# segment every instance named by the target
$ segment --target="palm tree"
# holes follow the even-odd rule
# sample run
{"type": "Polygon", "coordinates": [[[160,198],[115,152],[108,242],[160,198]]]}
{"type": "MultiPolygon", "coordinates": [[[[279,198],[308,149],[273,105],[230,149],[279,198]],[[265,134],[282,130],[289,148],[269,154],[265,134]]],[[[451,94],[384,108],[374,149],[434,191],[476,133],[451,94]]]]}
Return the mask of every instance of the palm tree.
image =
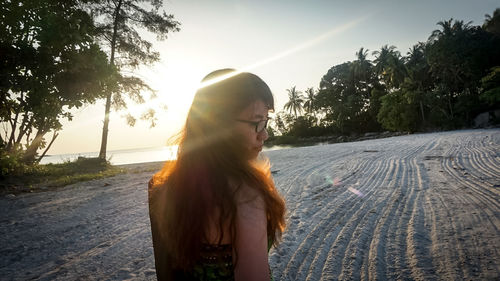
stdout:
{"type": "Polygon", "coordinates": [[[303,109],[302,102],[303,104],[303,98],[300,91],[297,91],[295,86],[294,85],[291,89],[287,89],[289,100],[284,106],[284,109],[288,110],[291,114],[293,110],[293,112],[296,118],[297,118],[297,110],[300,114],[301,113],[303,109]]]}
{"type": "Polygon", "coordinates": [[[380,51],[374,51],[372,54],[376,56],[375,63],[375,71],[379,76],[385,83],[386,85],[398,88],[403,81],[406,75],[406,71],[403,60],[401,56],[399,51],[397,51],[395,46],[383,45],[380,51]]]}
{"type": "MultiPolygon", "coordinates": [[[[427,58],[430,67],[430,71],[436,80],[439,81],[440,86],[444,93],[445,100],[446,98],[448,116],[449,120],[454,120],[455,103],[459,95],[468,95],[465,91],[470,91],[467,85],[466,81],[468,81],[471,69],[470,67],[464,67],[464,60],[467,59],[462,54],[466,51],[470,50],[467,43],[474,32],[474,27],[471,26],[471,22],[466,23],[451,19],[447,21],[441,21],[437,23],[442,28],[433,31],[427,42],[428,47],[426,48],[427,58]]],[[[443,113],[446,110],[442,109],[443,113]]]]}
{"type": "Polygon", "coordinates": [[[451,18],[447,21],[440,21],[436,24],[441,26],[442,30],[438,29],[434,30],[429,38],[429,42],[433,42],[443,37],[449,37],[458,35],[462,33],[470,30],[471,28],[472,21],[465,23],[461,20],[457,20],[453,21],[453,18],[451,18]]]}
{"type": "Polygon", "coordinates": [[[500,36],[500,8],[497,8],[494,12],[492,17],[488,14],[485,15],[485,21],[483,25],[483,29],[498,36],[500,36]]]}
{"type": "Polygon", "coordinates": [[[413,46],[407,53],[405,60],[405,65],[407,73],[409,79],[408,80],[416,86],[417,100],[419,103],[422,120],[425,124],[424,99],[425,91],[430,88],[431,80],[431,76],[429,72],[429,66],[426,59],[424,51],[425,49],[425,43],[420,42],[413,46]]]}
{"type": "Polygon", "coordinates": [[[443,28],[441,29],[443,30],[437,29],[433,31],[432,32],[429,38],[429,41],[434,41],[444,36],[451,36],[453,33],[452,28],[453,30],[452,23],[453,19],[451,18],[447,21],[440,21],[436,24],[439,25],[443,28]]]}
{"type": "Polygon", "coordinates": [[[373,50],[372,55],[376,56],[376,57],[374,61],[375,65],[375,71],[378,75],[383,74],[383,73],[385,69],[389,64],[389,62],[392,56],[394,56],[396,47],[392,45],[391,46],[385,45],[381,47],[380,51],[374,51],[373,50]]]}
{"type": "Polygon", "coordinates": [[[440,29],[434,30],[428,40],[429,50],[429,56],[428,60],[431,68],[430,70],[433,74],[438,76],[441,81],[448,85],[447,91],[451,93],[456,92],[461,92],[463,87],[464,75],[464,71],[467,71],[462,66],[462,61],[465,59],[457,54],[464,51],[464,45],[456,42],[467,42],[473,32],[472,22],[454,21],[452,18],[446,21],[441,21],[436,24],[442,27],[440,29]]]}
{"type": "Polygon", "coordinates": [[[405,58],[404,57],[405,65],[408,76],[411,80],[419,83],[419,88],[423,88],[423,84],[430,79],[428,74],[429,68],[424,52],[425,48],[425,43],[420,42],[409,49],[405,58]]]}
{"type": "Polygon", "coordinates": [[[307,113],[312,114],[314,113],[314,107],[316,100],[315,92],[313,88],[311,87],[305,91],[305,93],[306,95],[304,104],[303,105],[307,113]]]}
{"type": "Polygon", "coordinates": [[[365,50],[362,46],[357,53],[356,51],[356,54],[357,60],[353,62],[353,68],[355,77],[357,77],[363,81],[367,81],[370,75],[371,63],[370,61],[366,59],[368,54],[368,49],[365,50]]]}
{"type": "Polygon", "coordinates": [[[351,66],[352,80],[353,84],[357,91],[364,99],[368,100],[370,95],[372,84],[373,86],[373,66],[370,60],[367,59],[368,53],[369,50],[362,47],[356,53],[357,60],[353,61],[351,66]]]}
{"type": "Polygon", "coordinates": [[[394,56],[391,61],[391,63],[388,69],[387,70],[387,80],[389,84],[396,88],[400,88],[399,87],[403,82],[406,76],[407,76],[407,72],[404,64],[404,60],[399,54],[398,56],[394,56]]]}

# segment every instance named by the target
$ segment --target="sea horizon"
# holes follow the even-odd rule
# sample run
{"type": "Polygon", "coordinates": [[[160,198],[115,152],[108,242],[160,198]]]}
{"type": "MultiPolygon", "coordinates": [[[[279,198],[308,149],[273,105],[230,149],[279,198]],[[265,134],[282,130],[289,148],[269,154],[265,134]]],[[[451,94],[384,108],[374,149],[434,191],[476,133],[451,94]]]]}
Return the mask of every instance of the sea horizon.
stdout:
{"type": "MultiPolygon", "coordinates": [[[[176,159],[177,145],[172,146],[167,146],[151,147],[130,149],[108,150],[106,159],[113,165],[119,165],[134,164],[152,162],[156,162],[172,160],[176,159]]],[[[84,157],[89,158],[98,157],[99,153],[97,150],[93,152],[65,153],[63,154],[51,154],[44,156],[40,162],[40,164],[57,164],[67,162],[74,161],[80,157],[84,157]]],[[[288,146],[274,146],[270,147],[264,147],[262,151],[268,151],[288,148],[288,146]]]]}

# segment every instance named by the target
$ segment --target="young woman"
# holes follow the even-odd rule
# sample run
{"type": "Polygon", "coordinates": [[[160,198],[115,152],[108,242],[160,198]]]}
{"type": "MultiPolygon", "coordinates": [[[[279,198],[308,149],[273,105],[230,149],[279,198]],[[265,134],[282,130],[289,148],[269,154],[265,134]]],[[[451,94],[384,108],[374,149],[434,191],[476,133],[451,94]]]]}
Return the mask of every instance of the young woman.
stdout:
{"type": "Polygon", "coordinates": [[[179,144],[177,160],[167,164],[149,182],[149,205],[156,269],[158,280],[272,280],[268,262],[268,252],[271,246],[277,243],[285,226],[284,216],[285,210],[284,201],[278,193],[271,178],[268,162],[256,160],[267,137],[268,111],[273,110],[273,96],[268,86],[256,75],[249,73],[237,73],[232,69],[223,69],[212,72],[205,77],[193,100],[179,144]]]}

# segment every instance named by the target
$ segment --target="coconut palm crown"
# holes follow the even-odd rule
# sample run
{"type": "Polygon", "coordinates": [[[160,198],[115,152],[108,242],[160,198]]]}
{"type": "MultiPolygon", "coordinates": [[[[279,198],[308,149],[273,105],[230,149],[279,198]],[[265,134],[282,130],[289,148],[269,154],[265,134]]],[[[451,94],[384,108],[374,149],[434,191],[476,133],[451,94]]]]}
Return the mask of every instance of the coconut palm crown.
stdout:
{"type": "Polygon", "coordinates": [[[291,113],[293,112],[296,118],[298,117],[297,113],[299,113],[300,114],[303,110],[303,102],[304,102],[302,94],[300,91],[297,91],[295,86],[294,85],[291,89],[287,89],[289,100],[284,106],[284,109],[289,111],[291,113]]]}

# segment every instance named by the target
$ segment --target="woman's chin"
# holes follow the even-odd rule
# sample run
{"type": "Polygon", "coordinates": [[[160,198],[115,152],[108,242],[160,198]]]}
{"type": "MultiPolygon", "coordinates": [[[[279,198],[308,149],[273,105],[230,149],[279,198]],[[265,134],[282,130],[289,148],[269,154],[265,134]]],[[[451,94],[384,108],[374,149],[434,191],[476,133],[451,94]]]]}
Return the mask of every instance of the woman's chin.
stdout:
{"type": "Polygon", "coordinates": [[[259,155],[259,152],[261,151],[257,150],[252,150],[250,151],[249,151],[248,155],[248,159],[251,161],[253,161],[257,159],[259,155]]]}

